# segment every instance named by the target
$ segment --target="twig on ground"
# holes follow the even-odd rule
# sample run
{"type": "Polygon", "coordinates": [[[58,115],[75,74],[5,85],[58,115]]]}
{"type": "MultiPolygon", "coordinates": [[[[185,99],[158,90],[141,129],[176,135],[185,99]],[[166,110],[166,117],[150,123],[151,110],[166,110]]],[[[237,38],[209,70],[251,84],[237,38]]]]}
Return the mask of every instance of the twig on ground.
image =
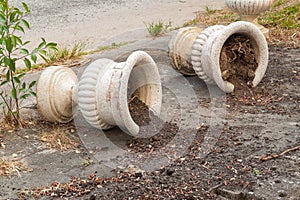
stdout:
{"type": "Polygon", "coordinates": [[[215,190],[216,190],[222,186],[223,186],[223,182],[219,184],[212,187],[207,191],[208,193],[215,192],[215,190]]]}
{"type": "Polygon", "coordinates": [[[265,161],[277,158],[282,156],[292,151],[300,150],[300,146],[297,146],[286,150],[279,154],[276,154],[265,157],[261,157],[260,160],[265,161]]]}

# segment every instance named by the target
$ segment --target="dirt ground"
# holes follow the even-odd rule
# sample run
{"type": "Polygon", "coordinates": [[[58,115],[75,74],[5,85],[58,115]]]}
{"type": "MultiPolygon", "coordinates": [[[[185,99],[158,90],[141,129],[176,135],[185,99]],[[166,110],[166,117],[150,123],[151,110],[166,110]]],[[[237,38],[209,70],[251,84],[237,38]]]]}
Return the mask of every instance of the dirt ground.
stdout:
{"type": "MultiPolygon", "coordinates": [[[[158,134],[145,139],[141,138],[123,137],[127,141],[121,144],[115,143],[127,151],[144,156],[136,156],[132,166],[120,166],[113,169],[114,176],[105,177],[92,173],[87,177],[78,176],[70,177],[70,181],[54,182],[49,185],[44,185],[22,193],[21,190],[17,190],[23,198],[42,197],[46,199],[58,199],[62,198],[75,199],[211,199],[287,199],[300,200],[300,134],[300,122],[299,118],[300,108],[300,97],[299,93],[300,81],[300,49],[289,49],[285,47],[270,46],[270,60],[266,75],[260,84],[255,88],[251,88],[243,93],[242,91],[226,95],[225,101],[217,100],[226,106],[226,114],[220,122],[216,123],[209,122],[213,117],[214,113],[205,112],[206,107],[209,111],[213,106],[214,99],[207,93],[205,84],[196,77],[185,77],[193,88],[197,96],[194,100],[202,110],[199,114],[200,123],[196,126],[182,129],[180,110],[193,109],[192,102],[183,108],[174,95],[174,90],[170,91],[167,87],[163,87],[164,99],[163,107],[167,108],[168,113],[175,113],[163,123],[159,119],[153,123],[158,124],[158,134]],[[170,148],[170,152],[180,150],[181,146],[188,147],[186,151],[175,159],[170,158],[169,163],[152,170],[145,170],[145,166],[140,165],[148,158],[153,158],[160,155],[165,146],[177,136],[182,146],[177,144],[170,148]],[[205,141],[209,132],[214,132],[220,130],[220,134],[216,134],[215,142],[210,142],[211,146],[205,146],[205,141]],[[190,135],[194,135],[193,139],[190,144],[186,140],[190,135]],[[204,149],[209,147],[209,151],[203,156],[204,149]]],[[[148,51],[158,63],[168,64],[167,52],[157,51],[148,51]]],[[[171,81],[161,68],[162,81],[166,83],[171,81]]],[[[5,142],[5,134],[0,136],[5,142]]],[[[180,81],[173,77],[175,83],[180,81]]],[[[191,118],[184,119],[193,122],[191,118]]],[[[93,128],[86,131],[92,132],[93,128]]],[[[70,123],[70,127],[76,128],[70,123]]]]}

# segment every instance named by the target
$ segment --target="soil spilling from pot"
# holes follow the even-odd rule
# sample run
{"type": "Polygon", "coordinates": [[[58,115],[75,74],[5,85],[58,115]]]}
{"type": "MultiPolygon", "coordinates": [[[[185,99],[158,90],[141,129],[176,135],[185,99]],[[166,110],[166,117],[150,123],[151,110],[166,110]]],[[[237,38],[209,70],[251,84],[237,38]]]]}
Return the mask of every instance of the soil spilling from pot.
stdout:
{"type": "Polygon", "coordinates": [[[256,58],[255,52],[251,43],[250,42],[249,38],[239,34],[234,34],[227,40],[222,48],[220,58],[220,67],[222,74],[223,81],[227,81],[231,83],[236,87],[234,93],[243,93],[248,91],[252,86],[252,82],[255,76],[255,72],[258,66],[256,58]]]}
{"type": "Polygon", "coordinates": [[[164,146],[169,143],[172,139],[177,133],[179,128],[176,124],[164,121],[157,116],[147,105],[136,96],[133,96],[129,101],[128,106],[129,104],[129,110],[132,118],[136,124],[140,126],[139,137],[134,137],[130,140],[128,145],[131,151],[138,152],[151,152],[164,146]]]}

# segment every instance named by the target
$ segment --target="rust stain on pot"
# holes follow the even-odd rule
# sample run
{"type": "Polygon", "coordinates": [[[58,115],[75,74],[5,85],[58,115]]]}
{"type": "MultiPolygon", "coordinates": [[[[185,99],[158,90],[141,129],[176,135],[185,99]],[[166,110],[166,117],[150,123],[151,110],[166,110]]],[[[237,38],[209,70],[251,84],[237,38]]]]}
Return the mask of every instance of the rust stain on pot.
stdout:
{"type": "MultiPolygon", "coordinates": [[[[112,86],[113,83],[112,82],[113,78],[112,78],[110,80],[108,89],[106,95],[106,102],[108,102],[111,106],[111,100],[112,96],[111,93],[113,85],[112,86]]],[[[112,75],[112,77],[114,77],[115,75],[115,71],[112,75]]]]}

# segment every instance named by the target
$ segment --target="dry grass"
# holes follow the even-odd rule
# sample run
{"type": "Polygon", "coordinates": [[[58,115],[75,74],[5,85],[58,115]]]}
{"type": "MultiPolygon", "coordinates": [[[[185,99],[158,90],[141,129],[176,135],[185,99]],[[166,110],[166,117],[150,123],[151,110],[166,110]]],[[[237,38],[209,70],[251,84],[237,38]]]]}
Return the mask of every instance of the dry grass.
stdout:
{"type": "MultiPolygon", "coordinates": [[[[282,44],[286,46],[290,46],[295,48],[300,46],[300,3],[296,0],[279,0],[273,6],[270,10],[264,13],[258,18],[258,22],[266,27],[270,29],[270,38],[268,42],[271,44],[279,45],[282,44]]],[[[228,9],[223,10],[216,10],[204,13],[200,11],[197,15],[196,18],[184,24],[184,26],[192,26],[194,25],[202,27],[206,27],[218,24],[221,25],[227,25],[233,22],[241,20],[237,14],[233,12],[228,9]]]]}
{"type": "Polygon", "coordinates": [[[11,161],[7,159],[0,158],[0,174],[3,176],[11,176],[17,174],[20,178],[21,176],[20,172],[23,171],[31,171],[33,170],[29,168],[24,166],[22,162],[18,161],[11,161]]]}
{"type": "Polygon", "coordinates": [[[75,149],[78,145],[78,144],[75,140],[70,138],[70,134],[66,133],[65,131],[59,130],[53,130],[49,132],[42,132],[40,136],[41,141],[47,143],[47,146],[50,148],[59,149],[57,150],[64,151],[70,149],[75,149]]]}

